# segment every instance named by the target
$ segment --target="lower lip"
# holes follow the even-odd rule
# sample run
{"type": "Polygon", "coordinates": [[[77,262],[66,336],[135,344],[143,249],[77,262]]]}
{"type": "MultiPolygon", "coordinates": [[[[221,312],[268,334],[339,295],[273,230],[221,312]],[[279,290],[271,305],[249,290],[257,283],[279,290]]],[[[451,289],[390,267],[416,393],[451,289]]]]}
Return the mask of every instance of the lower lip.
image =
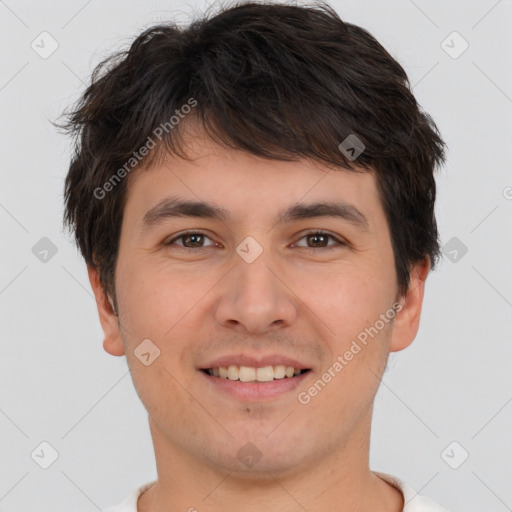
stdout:
{"type": "Polygon", "coordinates": [[[256,383],[246,383],[212,376],[202,371],[198,371],[207,381],[217,389],[232,395],[237,398],[247,400],[257,400],[276,397],[284,393],[292,391],[298,387],[310,374],[311,370],[294,377],[286,377],[267,382],[256,383]]]}

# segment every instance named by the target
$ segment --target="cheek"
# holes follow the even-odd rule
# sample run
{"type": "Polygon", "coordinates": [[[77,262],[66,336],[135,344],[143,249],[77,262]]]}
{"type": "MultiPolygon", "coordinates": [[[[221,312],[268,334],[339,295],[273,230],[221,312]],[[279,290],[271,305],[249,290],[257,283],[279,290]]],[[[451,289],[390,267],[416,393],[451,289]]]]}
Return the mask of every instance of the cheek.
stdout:
{"type": "Polygon", "coordinates": [[[354,267],[349,271],[338,274],[317,289],[318,293],[313,294],[313,303],[308,300],[307,305],[323,320],[316,325],[324,325],[322,334],[324,338],[327,357],[318,378],[310,388],[302,390],[312,399],[304,412],[309,421],[314,423],[316,417],[323,414],[327,422],[338,423],[348,429],[364,415],[373,401],[379,385],[379,379],[386,361],[392,323],[381,321],[381,315],[386,313],[392,304],[393,295],[388,283],[380,273],[360,272],[354,267]]]}
{"type": "Polygon", "coordinates": [[[304,302],[311,312],[321,321],[319,325],[323,325],[328,336],[335,340],[332,345],[340,350],[355,337],[366,327],[374,324],[381,314],[385,312],[391,306],[394,295],[391,280],[379,269],[368,266],[362,267],[351,265],[339,269],[326,275],[307,275],[302,278],[296,289],[298,297],[305,297],[304,302]]]}
{"type": "MultiPolygon", "coordinates": [[[[124,265],[121,261],[118,267],[117,282],[118,298],[123,321],[131,343],[147,338],[151,339],[160,347],[165,347],[167,351],[172,346],[168,342],[176,331],[183,335],[183,330],[187,325],[187,317],[205,295],[211,287],[208,281],[195,277],[193,272],[186,272],[172,268],[168,265],[157,264],[149,261],[142,261],[138,264],[124,265]]],[[[177,350],[179,343],[173,341],[172,348],[177,350]]]]}
{"type": "Polygon", "coordinates": [[[194,317],[194,308],[209,288],[201,280],[195,279],[188,273],[181,272],[146,261],[125,265],[121,261],[118,267],[118,295],[123,331],[123,339],[126,349],[126,355],[134,385],[142,402],[156,418],[166,413],[165,403],[173,402],[176,407],[187,407],[187,396],[182,387],[189,387],[190,372],[184,370],[190,367],[189,353],[186,349],[194,340],[194,331],[190,326],[190,319],[194,317]],[[137,355],[143,353],[138,347],[149,347],[151,364],[145,365],[137,355]],[[157,348],[147,342],[148,338],[157,348]]]}

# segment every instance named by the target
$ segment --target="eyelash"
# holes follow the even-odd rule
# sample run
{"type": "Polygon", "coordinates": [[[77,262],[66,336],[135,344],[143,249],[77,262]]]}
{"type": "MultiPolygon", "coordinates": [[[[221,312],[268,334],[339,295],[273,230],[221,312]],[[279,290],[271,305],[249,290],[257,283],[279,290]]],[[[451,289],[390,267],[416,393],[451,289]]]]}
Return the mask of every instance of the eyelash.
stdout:
{"type": "MultiPolygon", "coordinates": [[[[334,240],[336,244],[324,247],[300,247],[301,249],[312,250],[317,250],[321,249],[326,250],[338,248],[342,246],[346,246],[347,244],[328,232],[319,230],[313,230],[302,235],[299,241],[309,236],[325,236],[334,240]]],[[[182,233],[178,236],[167,242],[163,242],[165,246],[171,246],[175,241],[183,238],[189,235],[202,235],[205,237],[210,238],[208,235],[200,231],[191,231],[182,233]]],[[[194,252],[206,249],[213,246],[213,245],[205,247],[199,247],[191,248],[187,247],[177,246],[178,250],[183,250],[189,252],[194,252]]]]}

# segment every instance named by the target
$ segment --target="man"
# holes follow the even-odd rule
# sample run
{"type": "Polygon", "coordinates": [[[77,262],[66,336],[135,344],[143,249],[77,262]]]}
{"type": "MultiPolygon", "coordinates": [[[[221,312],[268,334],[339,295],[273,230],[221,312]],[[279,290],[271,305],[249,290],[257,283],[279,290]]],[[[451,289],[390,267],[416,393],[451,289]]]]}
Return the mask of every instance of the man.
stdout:
{"type": "Polygon", "coordinates": [[[138,36],[128,51],[106,60],[94,72],[91,83],[64,126],[78,138],[65,186],[66,219],[85,258],[104,334],[104,349],[114,356],[126,356],[137,393],[146,408],[155,452],[158,480],[142,485],[110,512],[243,511],[431,512],[444,510],[430,499],[418,496],[404,480],[369,469],[369,445],[373,403],[389,354],[410,346],[418,330],[426,277],[440,255],[434,208],[435,192],[434,170],[444,162],[444,144],[433,121],[414,100],[404,70],[366,30],[343,22],[327,4],[305,7],[278,4],[248,3],[230,7],[181,29],[170,24],[153,27],[138,36]]]}

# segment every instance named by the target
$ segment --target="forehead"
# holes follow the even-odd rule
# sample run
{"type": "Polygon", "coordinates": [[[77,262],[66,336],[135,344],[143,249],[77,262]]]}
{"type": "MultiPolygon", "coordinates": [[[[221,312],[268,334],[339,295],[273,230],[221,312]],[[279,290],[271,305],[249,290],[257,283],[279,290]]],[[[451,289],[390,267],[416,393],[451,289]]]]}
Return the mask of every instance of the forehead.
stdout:
{"type": "Polygon", "coordinates": [[[358,172],[340,167],[335,167],[304,158],[293,161],[272,160],[259,157],[246,152],[221,146],[207,138],[195,137],[187,142],[187,160],[168,154],[156,164],[136,171],[129,179],[125,210],[133,222],[147,220],[158,206],[170,198],[179,198],[196,203],[206,203],[217,208],[218,218],[223,221],[241,221],[255,216],[275,221],[285,212],[285,206],[341,202],[347,212],[352,207],[353,218],[360,211],[363,217],[382,214],[374,173],[367,170],[358,172]]]}

